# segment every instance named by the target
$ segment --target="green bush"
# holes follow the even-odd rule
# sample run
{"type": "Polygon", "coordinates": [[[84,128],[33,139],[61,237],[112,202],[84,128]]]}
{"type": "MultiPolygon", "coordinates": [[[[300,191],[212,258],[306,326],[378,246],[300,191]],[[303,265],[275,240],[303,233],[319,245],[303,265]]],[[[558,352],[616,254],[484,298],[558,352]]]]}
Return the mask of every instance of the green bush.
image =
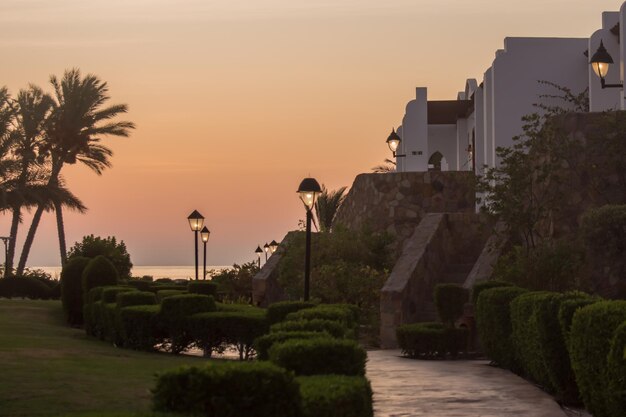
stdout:
{"type": "Polygon", "coordinates": [[[61,299],[63,307],[68,323],[72,325],[81,325],[83,322],[83,300],[82,277],[83,271],[91,259],[78,256],[68,260],[61,272],[61,299]]]}
{"type": "Polygon", "coordinates": [[[444,357],[448,355],[455,357],[461,352],[467,350],[468,336],[468,331],[464,328],[453,328],[445,326],[441,323],[426,322],[424,323],[415,323],[398,326],[396,333],[398,343],[403,355],[413,358],[425,358],[444,357]]]}
{"type": "Polygon", "coordinates": [[[268,327],[264,312],[251,311],[245,312],[217,312],[201,313],[194,315],[189,318],[189,329],[191,335],[197,346],[205,350],[205,355],[210,355],[211,351],[219,350],[221,345],[226,344],[235,346],[239,354],[241,360],[248,359],[253,350],[253,344],[254,340],[268,331],[268,327]]]}
{"type": "Polygon", "coordinates": [[[166,298],[179,295],[187,294],[187,292],[182,290],[160,290],[156,292],[157,301],[160,303],[166,298]]]}
{"type": "Polygon", "coordinates": [[[301,401],[298,385],[291,373],[268,362],[243,363],[239,362],[215,362],[203,367],[184,367],[158,375],[156,386],[153,390],[153,403],[155,411],[165,411],[210,417],[252,416],[257,417],[300,417],[301,401]]]}
{"type": "Polygon", "coordinates": [[[267,310],[262,308],[253,306],[249,304],[231,303],[224,303],[216,302],[217,311],[228,312],[256,312],[259,314],[266,314],[267,310]]]}
{"type": "Polygon", "coordinates": [[[103,256],[108,259],[118,272],[119,277],[129,277],[133,264],[132,264],[124,242],[122,240],[118,243],[115,237],[110,237],[102,238],[98,236],[90,235],[83,237],[82,242],[76,242],[68,251],[67,258],[71,259],[75,257],[84,257],[92,259],[98,256],[103,256]]]}
{"type": "Polygon", "coordinates": [[[133,288],[118,286],[112,286],[110,287],[104,287],[102,291],[101,300],[105,303],[115,303],[117,299],[117,295],[121,293],[134,292],[138,291],[133,288]]]}
{"type": "Polygon", "coordinates": [[[616,398],[609,393],[608,374],[608,358],[614,333],[617,329],[626,319],[626,301],[601,301],[582,308],[575,313],[572,322],[570,333],[570,356],[581,396],[584,402],[586,409],[596,417],[615,417],[609,409],[610,398],[616,398]]]}
{"type": "Polygon", "coordinates": [[[140,291],[150,291],[151,289],[152,283],[148,281],[133,278],[128,280],[127,285],[132,287],[140,291]]]}
{"type": "Polygon", "coordinates": [[[572,320],[575,313],[580,309],[591,304],[598,302],[601,299],[589,297],[589,298],[572,299],[564,300],[559,307],[558,318],[562,334],[569,351],[569,343],[572,320]]]}
{"type": "Polygon", "coordinates": [[[156,298],[154,293],[147,291],[132,291],[128,292],[122,292],[118,293],[116,297],[116,301],[118,308],[139,305],[153,305],[157,303],[156,298]]]}
{"type": "Polygon", "coordinates": [[[472,288],[471,300],[473,305],[476,306],[478,298],[480,294],[483,290],[500,287],[510,287],[514,285],[506,281],[494,280],[490,280],[488,281],[484,281],[476,283],[472,288]]]}
{"type": "Polygon", "coordinates": [[[511,335],[512,331],[510,312],[510,304],[516,297],[528,291],[521,288],[515,287],[498,287],[485,290],[481,292],[478,298],[476,315],[477,325],[479,336],[486,354],[491,359],[502,367],[518,372],[519,368],[516,361],[515,348],[511,335]]]}
{"type": "Polygon", "coordinates": [[[281,322],[285,319],[288,314],[304,309],[315,307],[315,304],[311,302],[295,301],[283,301],[269,305],[267,309],[267,315],[268,321],[270,325],[281,322]]]}
{"type": "Polygon", "coordinates": [[[47,299],[52,298],[52,292],[49,286],[34,277],[9,277],[7,278],[0,278],[0,297],[11,298],[47,299]]]}
{"type": "Polygon", "coordinates": [[[174,290],[178,291],[187,292],[187,286],[180,285],[166,284],[152,284],[150,287],[150,291],[152,291],[156,293],[160,291],[170,290],[174,290]]]}
{"type": "Polygon", "coordinates": [[[354,320],[354,316],[353,312],[346,308],[337,306],[323,305],[318,305],[318,306],[301,310],[296,312],[290,313],[286,316],[285,321],[295,321],[320,319],[324,320],[337,321],[347,328],[353,329],[357,327],[358,323],[354,320]]]}
{"type": "Polygon", "coordinates": [[[607,366],[608,388],[608,405],[611,415],[618,416],[626,416],[626,320],[615,330],[611,344],[611,348],[609,352],[607,366]]]}
{"type": "Polygon", "coordinates": [[[434,300],[436,305],[440,320],[449,326],[453,326],[457,319],[458,319],[463,315],[465,303],[468,301],[469,295],[469,291],[460,285],[454,284],[439,284],[435,286],[434,295],[434,300]]]}
{"type": "Polygon", "coordinates": [[[121,338],[125,347],[138,350],[150,351],[154,349],[156,345],[163,343],[164,339],[164,333],[158,321],[160,308],[160,305],[140,305],[121,308],[119,312],[119,317],[121,338]]]}
{"type": "Polygon", "coordinates": [[[116,303],[108,303],[102,302],[101,311],[101,315],[102,323],[101,321],[102,331],[101,338],[115,345],[122,345],[121,332],[118,322],[117,305],[116,303]]]}
{"type": "Polygon", "coordinates": [[[303,417],[373,417],[372,390],[369,382],[366,378],[358,376],[331,375],[298,376],[302,401],[303,417]]]}
{"type": "Polygon", "coordinates": [[[365,375],[366,351],[353,340],[322,337],[313,339],[291,339],[281,343],[275,343],[269,350],[270,360],[278,365],[294,372],[298,375],[336,374],[349,375],[365,375]]]}
{"type": "Polygon", "coordinates": [[[103,286],[116,285],[119,279],[118,273],[114,266],[106,257],[100,255],[90,260],[90,261],[84,269],[82,276],[82,284],[83,292],[87,292],[93,288],[103,286]]]}
{"type": "Polygon", "coordinates": [[[217,299],[217,293],[218,285],[210,281],[204,281],[197,280],[199,281],[191,281],[188,283],[187,290],[190,293],[197,294],[210,295],[217,299]]]}
{"type": "Polygon", "coordinates": [[[345,326],[335,321],[319,319],[310,320],[290,321],[275,324],[270,327],[271,333],[278,332],[304,331],[325,332],[336,338],[344,338],[348,332],[345,326]]]}
{"type": "Polygon", "coordinates": [[[582,217],[582,229],[585,242],[588,247],[592,248],[594,252],[601,254],[610,258],[623,258],[626,247],[626,205],[606,205],[601,207],[588,210],[582,217]]]}
{"type": "Polygon", "coordinates": [[[269,350],[274,343],[280,343],[292,339],[307,339],[325,337],[332,337],[327,333],[323,332],[301,331],[293,331],[291,332],[280,332],[265,334],[255,339],[253,345],[257,355],[257,359],[262,360],[269,360],[269,350]]]}
{"type": "Polygon", "coordinates": [[[189,332],[187,318],[198,313],[214,311],[216,310],[214,299],[210,296],[195,294],[184,294],[165,298],[161,301],[160,320],[169,338],[170,346],[170,350],[174,353],[179,353],[188,348],[193,340],[189,332]]]}

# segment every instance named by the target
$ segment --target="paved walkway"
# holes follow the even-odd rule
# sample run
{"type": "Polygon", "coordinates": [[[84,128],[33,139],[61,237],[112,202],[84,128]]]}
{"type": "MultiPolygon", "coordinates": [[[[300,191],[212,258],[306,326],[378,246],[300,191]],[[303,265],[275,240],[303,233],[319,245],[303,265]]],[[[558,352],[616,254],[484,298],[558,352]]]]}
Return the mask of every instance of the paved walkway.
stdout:
{"type": "Polygon", "coordinates": [[[419,416],[442,417],[566,417],[566,415],[551,397],[523,379],[507,371],[489,366],[487,361],[436,361],[414,360],[402,358],[399,350],[380,350],[368,352],[367,376],[371,381],[374,393],[375,417],[404,417],[419,416]]]}

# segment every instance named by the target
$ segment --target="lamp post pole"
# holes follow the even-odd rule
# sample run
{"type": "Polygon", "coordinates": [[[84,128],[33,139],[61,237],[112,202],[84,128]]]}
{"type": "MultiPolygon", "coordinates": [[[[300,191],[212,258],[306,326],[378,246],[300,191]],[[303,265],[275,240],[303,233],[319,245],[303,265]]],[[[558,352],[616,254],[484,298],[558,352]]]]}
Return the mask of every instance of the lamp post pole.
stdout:
{"type": "Polygon", "coordinates": [[[207,244],[209,239],[210,233],[209,229],[208,229],[205,225],[201,231],[201,238],[203,242],[204,247],[203,268],[203,280],[206,280],[206,268],[207,248],[207,244]]]}
{"type": "Polygon", "coordinates": [[[188,220],[191,228],[194,233],[195,258],[195,279],[198,280],[199,271],[198,260],[198,233],[201,229],[204,221],[204,217],[197,211],[195,210],[188,216],[188,220]]]}
{"type": "Polygon", "coordinates": [[[308,301],[310,294],[310,273],[311,241],[311,231],[312,213],[317,197],[321,192],[321,188],[318,182],[313,178],[306,178],[301,182],[297,191],[306,209],[306,236],[305,259],[304,284],[304,292],[303,297],[304,301],[308,301]]]}

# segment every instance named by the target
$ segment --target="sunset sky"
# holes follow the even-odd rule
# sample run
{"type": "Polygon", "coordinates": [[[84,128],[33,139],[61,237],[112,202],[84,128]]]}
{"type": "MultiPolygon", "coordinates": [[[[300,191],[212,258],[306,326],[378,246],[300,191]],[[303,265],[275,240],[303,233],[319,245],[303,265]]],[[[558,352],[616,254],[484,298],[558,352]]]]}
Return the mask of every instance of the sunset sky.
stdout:
{"type": "MultiPolygon", "coordinates": [[[[357,174],[369,171],[390,154],[385,141],[391,127],[398,124],[416,86],[428,86],[430,99],[454,99],[468,77],[480,79],[506,36],[587,37],[601,26],[601,11],[619,9],[622,0],[323,0],[1,0],[0,86],[5,85],[14,93],[31,82],[50,90],[47,77],[73,67],[96,74],[110,84],[111,103],[127,103],[131,109],[126,118],[138,124],[130,139],[113,138],[106,142],[114,150],[113,167],[100,176],[75,165],[63,172],[69,186],[90,210],[84,215],[66,214],[68,244],[87,234],[112,235],[125,241],[135,265],[192,265],[194,241],[185,217],[195,208],[202,213],[211,232],[208,264],[223,265],[252,260],[256,246],[281,237],[305,216],[295,191],[300,180],[310,174],[331,189],[350,184],[357,174]]],[[[44,214],[28,265],[58,265],[60,261],[53,214],[44,214]]],[[[25,216],[18,240],[18,255],[31,217],[25,216]]],[[[1,217],[0,235],[8,235],[10,217],[8,213],[1,217]]]]}

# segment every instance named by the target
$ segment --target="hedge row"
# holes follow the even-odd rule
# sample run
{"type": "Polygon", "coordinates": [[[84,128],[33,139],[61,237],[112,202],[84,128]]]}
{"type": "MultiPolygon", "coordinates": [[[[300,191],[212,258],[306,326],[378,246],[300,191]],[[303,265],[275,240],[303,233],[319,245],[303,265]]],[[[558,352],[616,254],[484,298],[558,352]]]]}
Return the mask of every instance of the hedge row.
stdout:
{"type": "Polygon", "coordinates": [[[399,326],[396,331],[398,344],[401,350],[403,355],[413,358],[429,359],[430,358],[444,358],[447,356],[456,357],[459,352],[467,351],[468,330],[464,328],[457,328],[445,326],[441,323],[433,322],[425,322],[423,323],[416,323],[399,326]]]}
{"type": "Polygon", "coordinates": [[[535,381],[554,394],[563,402],[573,404],[583,401],[587,410],[597,417],[610,417],[626,415],[626,301],[603,301],[583,293],[528,292],[514,287],[499,287],[483,290],[478,297],[477,314],[478,327],[487,355],[500,365],[522,374],[535,381]]]}
{"type": "Polygon", "coordinates": [[[37,278],[31,277],[9,277],[7,278],[0,278],[0,297],[9,298],[18,298],[41,299],[45,300],[59,297],[55,294],[55,290],[37,278]]]}
{"type": "Polygon", "coordinates": [[[231,362],[212,363],[205,367],[184,367],[158,375],[156,387],[152,390],[154,410],[212,417],[253,416],[258,417],[373,417],[371,386],[365,377],[336,375],[320,375],[294,378],[292,373],[268,362],[241,363],[231,362]]]}

